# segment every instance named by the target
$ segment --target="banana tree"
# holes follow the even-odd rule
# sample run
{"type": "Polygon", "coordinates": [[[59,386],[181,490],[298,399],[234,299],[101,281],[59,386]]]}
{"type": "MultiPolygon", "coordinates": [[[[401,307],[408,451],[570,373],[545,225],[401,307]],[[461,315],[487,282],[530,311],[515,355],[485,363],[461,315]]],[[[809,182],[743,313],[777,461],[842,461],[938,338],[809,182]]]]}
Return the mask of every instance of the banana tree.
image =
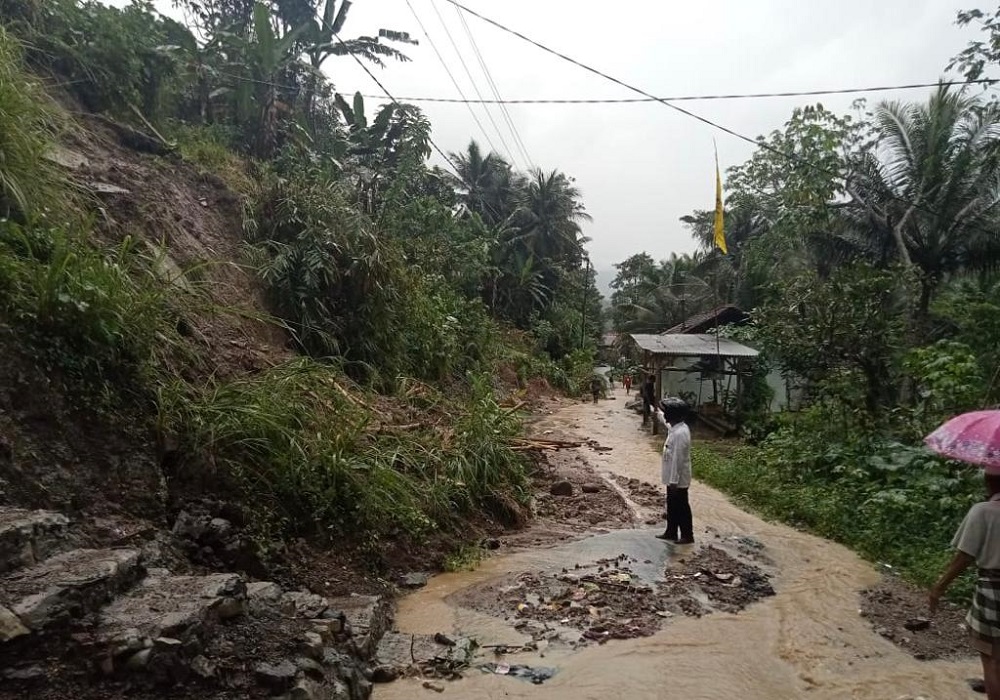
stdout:
{"type": "Polygon", "coordinates": [[[339,94],[335,96],[335,102],[347,127],[347,138],[336,147],[334,156],[352,171],[359,200],[367,212],[374,214],[382,202],[386,189],[407,163],[420,164],[430,155],[430,124],[419,109],[412,106],[392,103],[382,106],[370,124],[366,114],[364,99],[360,93],[355,93],[351,105],[339,94]]]}

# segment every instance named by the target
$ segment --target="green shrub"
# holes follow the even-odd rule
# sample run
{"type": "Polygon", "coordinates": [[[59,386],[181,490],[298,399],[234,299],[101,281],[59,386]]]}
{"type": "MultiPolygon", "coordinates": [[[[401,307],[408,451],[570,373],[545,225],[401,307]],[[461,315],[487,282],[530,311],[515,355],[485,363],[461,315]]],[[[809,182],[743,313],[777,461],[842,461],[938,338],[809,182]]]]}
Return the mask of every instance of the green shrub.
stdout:
{"type": "Polygon", "coordinates": [[[120,9],[92,0],[50,0],[36,5],[28,0],[0,0],[0,10],[11,19],[10,27],[30,47],[29,56],[33,63],[54,73],[91,111],[124,113],[133,105],[152,119],[158,115],[162,89],[175,73],[176,64],[166,47],[172,44],[170,33],[178,28],[174,23],[159,19],[151,10],[151,3],[138,2],[120,9]]]}
{"type": "MultiPolygon", "coordinates": [[[[803,459],[804,449],[791,459],[784,457],[788,428],[780,430],[760,448],[744,448],[724,458],[710,447],[696,445],[693,458],[697,477],[729,494],[735,501],[771,519],[780,520],[851,547],[870,560],[888,563],[906,578],[924,587],[933,584],[950,557],[948,542],[970,506],[981,497],[982,487],[975,470],[945,461],[922,449],[889,442],[877,442],[851,448],[835,444],[823,450],[813,448],[810,459],[803,459]]],[[[956,599],[970,593],[970,583],[966,581],[951,592],[956,599]]]]}
{"type": "Polygon", "coordinates": [[[69,194],[56,169],[46,156],[60,127],[58,112],[51,104],[39,83],[25,72],[20,44],[0,26],[0,217],[13,218],[22,222],[51,213],[61,215],[69,194]]]}
{"type": "Polygon", "coordinates": [[[155,278],[150,261],[137,253],[130,238],[113,250],[103,251],[59,227],[22,226],[9,221],[0,223],[0,313],[7,322],[19,328],[47,365],[62,369],[78,389],[102,395],[144,386],[153,368],[162,364],[175,347],[169,339],[175,337],[176,317],[167,301],[167,287],[155,278]]]}

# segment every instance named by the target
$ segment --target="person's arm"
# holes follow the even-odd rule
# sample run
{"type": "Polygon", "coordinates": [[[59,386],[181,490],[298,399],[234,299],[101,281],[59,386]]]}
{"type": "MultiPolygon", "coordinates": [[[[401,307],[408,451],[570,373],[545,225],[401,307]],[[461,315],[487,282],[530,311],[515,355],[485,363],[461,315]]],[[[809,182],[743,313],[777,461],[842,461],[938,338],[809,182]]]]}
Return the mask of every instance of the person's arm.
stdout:
{"type": "Polygon", "coordinates": [[[654,407],[653,414],[655,418],[660,425],[666,429],[670,427],[665,418],[663,413],[658,407],[654,407]]]}
{"type": "Polygon", "coordinates": [[[968,553],[958,550],[955,554],[948,566],[938,581],[932,588],[929,594],[929,606],[931,613],[936,612],[940,599],[945,593],[956,578],[975,562],[975,558],[968,553]]]}

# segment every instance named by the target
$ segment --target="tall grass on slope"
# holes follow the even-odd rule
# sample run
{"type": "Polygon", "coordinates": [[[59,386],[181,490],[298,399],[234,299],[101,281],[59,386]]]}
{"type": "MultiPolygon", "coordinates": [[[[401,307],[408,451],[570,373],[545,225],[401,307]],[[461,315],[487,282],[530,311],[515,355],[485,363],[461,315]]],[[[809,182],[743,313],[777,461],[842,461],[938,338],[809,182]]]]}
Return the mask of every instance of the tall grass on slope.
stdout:
{"type": "Polygon", "coordinates": [[[336,368],[303,358],[245,379],[209,385],[196,393],[180,384],[165,388],[160,395],[161,427],[179,438],[187,469],[210,469],[233,486],[256,523],[266,533],[338,536],[344,534],[362,535],[375,545],[383,537],[420,537],[434,530],[455,528],[460,517],[484,510],[506,519],[524,498],[524,469],[520,456],[510,448],[508,439],[517,431],[517,422],[485,393],[486,380],[476,380],[461,401],[450,400],[426,384],[406,383],[395,398],[362,393],[336,368]]]}
{"type": "Polygon", "coordinates": [[[23,223],[55,210],[65,213],[68,192],[54,165],[46,157],[60,128],[58,112],[37,81],[25,71],[20,44],[0,25],[0,218],[12,218],[23,223]]]}

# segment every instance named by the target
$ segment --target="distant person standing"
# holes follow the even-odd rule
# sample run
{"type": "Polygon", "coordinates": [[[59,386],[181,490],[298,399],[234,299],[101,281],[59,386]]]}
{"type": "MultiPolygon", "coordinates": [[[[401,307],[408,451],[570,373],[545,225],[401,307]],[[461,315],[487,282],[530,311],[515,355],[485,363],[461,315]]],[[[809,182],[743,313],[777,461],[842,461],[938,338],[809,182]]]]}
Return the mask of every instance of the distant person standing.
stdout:
{"type": "Polygon", "coordinates": [[[591,380],[590,386],[594,404],[597,404],[603,387],[602,381],[600,377],[594,376],[591,380]]]}
{"type": "Polygon", "coordinates": [[[655,380],[653,375],[647,375],[645,382],[641,389],[641,395],[643,403],[643,428],[650,419],[652,409],[656,400],[656,393],[655,380]]]}
{"type": "Polygon", "coordinates": [[[631,383],[631,375],[627,373],[622,376],[622,383],[627,395],[630,393],[631,383]]]}

